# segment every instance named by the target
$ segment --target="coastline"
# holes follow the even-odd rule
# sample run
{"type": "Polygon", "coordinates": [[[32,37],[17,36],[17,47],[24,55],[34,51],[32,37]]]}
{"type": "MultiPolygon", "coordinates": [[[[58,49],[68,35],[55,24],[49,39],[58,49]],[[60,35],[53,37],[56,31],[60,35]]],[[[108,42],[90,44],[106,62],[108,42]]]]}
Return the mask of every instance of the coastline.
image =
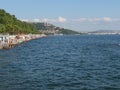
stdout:
{"type": "Polygon", "coordinates": [[[7,49],[15,47],[14,46],[23,42],[26,42],[31,40],[40,38],[45,37],[47,36],[44,34],[21,34],[15,35],[11,35],[7,34],[9,35],[0,35],[0,50],[3,49],[7,49]]]}

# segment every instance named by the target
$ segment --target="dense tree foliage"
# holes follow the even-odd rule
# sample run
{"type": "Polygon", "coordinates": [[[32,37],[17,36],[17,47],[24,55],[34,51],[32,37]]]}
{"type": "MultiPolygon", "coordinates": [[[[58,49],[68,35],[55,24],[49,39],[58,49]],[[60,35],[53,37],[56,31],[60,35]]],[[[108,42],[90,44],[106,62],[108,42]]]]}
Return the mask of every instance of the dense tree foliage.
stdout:
{"type": "Polygon", "coordinates": [[[47,23],[33,23],[36,27],[38,30],[46,32],[45,31],[49,32],[48,31],[53,30],[57,33],[55,34],[79,34],[81,33],[71,30],[62,28],[54,26],[54,25],[47,23]]]}
{"type": "Polygon", "coordinates": [[[14,16],[16,15],[11,15],[4,10],[2,9],[0,9],[0,33],[5,33],[14,34],[18,34],[22,33],[26,34],[31,33],[36,33],[34,34],[39,33],[40,33],[33,24],[25,22],[23,22],[19,20],[14,16]]]}
{"type": "Polygon", "coordinates": [[[79,34],[81,33],[71,30],[62,28],[61,30],[60,28],[60,32],[64,34],[79,34]]]}

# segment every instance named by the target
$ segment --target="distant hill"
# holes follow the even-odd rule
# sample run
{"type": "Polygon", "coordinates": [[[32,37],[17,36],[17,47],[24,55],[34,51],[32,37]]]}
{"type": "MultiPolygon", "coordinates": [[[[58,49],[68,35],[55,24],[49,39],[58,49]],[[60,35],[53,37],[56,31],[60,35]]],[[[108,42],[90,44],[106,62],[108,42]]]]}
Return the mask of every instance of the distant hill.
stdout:
{"type": "Polygon", "coordinates": [[[7,33],[12,34],[16,34],[25,33],[23,34],[32,33],[40,33],[37,29],[33,24],[27,22],[23,22],[19,20],[14,16],[16,15],[11,15],[11,14],[2,9],[0,9],[0,33],[5,33],[3,34],[7,33]]]}
{"type": "Polygon", "coordinates": [[[79,32],[67,29],[59,27],[56,26],[48,23],[33,23],[36,27],[36,28],[42,32],[46,33],[47,34],[81,34],[79,32]]]}
{"type": "Polygon", "coordinates": [[[100,35],[98,34],[102,35],[106,35],[109,34],[107,35],[116,34],[120,34],[120,30],[98,30],[96,31],[89,32],[86,34],[96,34],[100,35]]]}
{"type": "Polygon", "coordinates": [[[98,30],[96,31],[91,32],[93,33],[109,33],[120,32],[120,30],[98,30]]]}

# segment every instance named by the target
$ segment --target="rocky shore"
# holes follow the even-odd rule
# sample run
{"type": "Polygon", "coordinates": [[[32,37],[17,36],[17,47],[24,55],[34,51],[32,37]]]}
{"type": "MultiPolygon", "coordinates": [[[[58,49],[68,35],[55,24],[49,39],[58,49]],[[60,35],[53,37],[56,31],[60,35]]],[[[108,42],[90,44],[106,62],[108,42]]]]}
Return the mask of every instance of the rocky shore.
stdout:
{"type": "Polygon", "coordinates": [[[17,44],[21,44],[20,43],[29,41],[35,39],[41,38],[47,36],[44,34],[20,34],[18,35],[0,35],[0,49],[8,49],[13,47],[17,44]]]}

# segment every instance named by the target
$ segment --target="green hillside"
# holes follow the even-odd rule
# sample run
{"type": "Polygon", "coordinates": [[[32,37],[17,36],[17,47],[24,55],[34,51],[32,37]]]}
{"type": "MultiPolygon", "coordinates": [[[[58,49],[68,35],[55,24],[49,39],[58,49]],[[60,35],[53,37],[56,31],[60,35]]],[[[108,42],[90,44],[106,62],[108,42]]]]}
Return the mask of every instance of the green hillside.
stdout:
{"type": "Polygon", "coordinates": [[[7,33],[12,34],[16,34],[25,33],[23,34],[32,33],[40,33],[33,24],[25,22],[23,22],[19,20],[14,16],[16,15],[12,15],[6,12],[5,10],[1,9],[0,10],[0,33],[5,33],[3,34],[7,33]]]}
{"type": "Polygon", "coordinates": [[[36,27],[36,28],[42,32],[44,32],[50,34],[81,34],[79,32],[67,29],[54,26],[54,25],[47,23],[33,23],[36,27]]]}

